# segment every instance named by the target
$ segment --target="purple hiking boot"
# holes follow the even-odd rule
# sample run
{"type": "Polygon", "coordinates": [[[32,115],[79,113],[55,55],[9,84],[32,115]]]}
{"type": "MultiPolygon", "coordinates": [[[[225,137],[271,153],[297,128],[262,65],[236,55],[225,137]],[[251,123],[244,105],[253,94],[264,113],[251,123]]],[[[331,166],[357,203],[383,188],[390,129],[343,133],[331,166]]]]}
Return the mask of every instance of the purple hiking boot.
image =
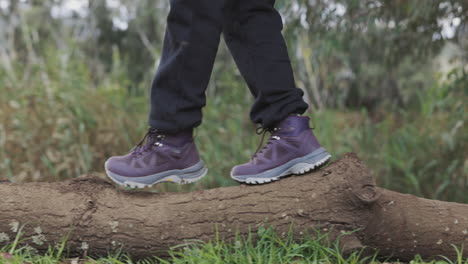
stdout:
{"type": "Polygon", "coordinates": [[[231,177],[237,181],[250,184],[262,184],[278,180],[282,177],[287,176],[292,174],[299,175],[321,167],[329,161],[331,156],[325,149],[321,147],[309,126],[309,117],[290,115],[278,124],[275,128],[268,130],[271,135],[265,146],[260,150],[255,153],[250,162],[240,165],[234,167],[231,172],[231,177]]]}
{"type": "Polygon", "coordinates": [[[175,134],[164,134],[160,133],[155,129],[150,129],[145,136],[127,155],[111,157],[105,162],[105,169],[107,174],[113,181],[119,185],[134,188],[139,188],[150,187],[155,184],[162,182],[173,182],[181,184],[190,183],[197,181],[207,174],[207,169],[203,161],[201,161],[197,149],[193,140],[192,131],[186,131],[175,134]]]}

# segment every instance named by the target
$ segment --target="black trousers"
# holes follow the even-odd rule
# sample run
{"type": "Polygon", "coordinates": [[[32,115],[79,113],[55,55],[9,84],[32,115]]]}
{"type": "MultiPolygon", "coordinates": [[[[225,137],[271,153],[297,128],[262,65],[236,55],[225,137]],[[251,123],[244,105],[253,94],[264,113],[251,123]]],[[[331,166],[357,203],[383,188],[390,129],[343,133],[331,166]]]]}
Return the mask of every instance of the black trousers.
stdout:
{"type": "Polygon", "coordinates": [[[304,92],[296,87],[286,45],[281,32],[283,26],[281,18],[274,6],[275,0],[171,0],[171,8],[168,17],[161,61],[153,82],[151,93],[151,109],[148,122],[150,126],[166,133],[173,133],[201,125],[202,109],[206,103],[205,91],[209,81],[222,33],[230,51],[255,100],[250,115],[252,121],[268,128],[292,113],[303,114],[308,107],[302,98],[304,92]]]}

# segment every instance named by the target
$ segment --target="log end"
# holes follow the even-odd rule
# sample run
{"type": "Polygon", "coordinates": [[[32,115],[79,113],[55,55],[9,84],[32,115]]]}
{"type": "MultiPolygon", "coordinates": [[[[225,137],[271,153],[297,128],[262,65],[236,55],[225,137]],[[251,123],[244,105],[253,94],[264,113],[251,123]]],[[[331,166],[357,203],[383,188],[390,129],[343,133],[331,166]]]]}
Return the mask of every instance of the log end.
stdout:
{"type": "Polygon", "coordinates": [[[368,205],[372,204],[378,200],[381,195],[381,193],[377,187],[375,179],[372,174],[371,170],[366,166],[356,153],[346,153],[343,157],[336,162],[337,170],[338,174],[344,174],[347,180],[348,186],[348,195],[353,202],[357,204],[368,205]]]}

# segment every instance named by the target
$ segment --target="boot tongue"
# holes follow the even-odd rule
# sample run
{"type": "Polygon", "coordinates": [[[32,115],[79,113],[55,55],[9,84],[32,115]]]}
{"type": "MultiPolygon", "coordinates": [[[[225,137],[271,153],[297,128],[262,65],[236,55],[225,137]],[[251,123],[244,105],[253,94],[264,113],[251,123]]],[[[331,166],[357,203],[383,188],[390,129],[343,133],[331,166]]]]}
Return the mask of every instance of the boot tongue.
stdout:
{"type": "Polygon", "coordinates": [[[275,132],[275,134],[282,136],[295,136],[299,135],[302,131],[309,129],[310,129],[309,122],[309,117],[303,116],[290,115],[285,119],[277,124],[275,127],[280,129],[275,132]]]}

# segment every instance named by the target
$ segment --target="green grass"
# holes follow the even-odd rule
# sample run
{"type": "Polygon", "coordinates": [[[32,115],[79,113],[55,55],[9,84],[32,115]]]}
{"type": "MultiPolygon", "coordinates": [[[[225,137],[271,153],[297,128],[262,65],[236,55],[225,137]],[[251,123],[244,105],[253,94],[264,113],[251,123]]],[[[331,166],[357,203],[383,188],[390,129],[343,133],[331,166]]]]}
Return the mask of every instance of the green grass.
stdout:
{"type": "MultiPolygon", "coordinates": [[[[27,239],[21,240],[21,230],[13,243],[0,249],[0,264],[22,264],[26,263],[41,264],[70,263],[74,260],[78,263],[127,264],[137,263],[142,264],[158,263],[163,264],[219,264],[260,264],[275,263],[301,264],[318,263],[329,264],[388,263],[389,260],[375,255],[363,256],[362,251],[357,251],[344,256],[340,250],[339,241],[340,237],[334,241],[330,241],[326,233],[313,232],[301,240],[294,239],[291,231],[283,236],[278,234],[271,228],[259,228],[256,234],[251,233],[245,237],[237,235],[233,241],[226,242],[218,237],[209,242],[195,241],[189,241],[182,245],[172,247],[168,252],[169,257],[163,258],[155,257],[133,262],[132,257],[121,252],[114,252],[105,257],[84,257],[71,259],[66,255],[67,249],[66,238],[59,242],[55,247],[50,247],[45,254],[38,254],[28,246],[18,246],[25,243],[27,239]]],[[[468,264],[468,258],[464,257],[462,250],[456,248],[458,257],[455,261],[439,257],[443,260],[426,262],[418,255],[409,263],[414,264],[428,263],[433,264],[468,264]]],[[[346,233],[341,236],[350,234],[346,233]]]]}

